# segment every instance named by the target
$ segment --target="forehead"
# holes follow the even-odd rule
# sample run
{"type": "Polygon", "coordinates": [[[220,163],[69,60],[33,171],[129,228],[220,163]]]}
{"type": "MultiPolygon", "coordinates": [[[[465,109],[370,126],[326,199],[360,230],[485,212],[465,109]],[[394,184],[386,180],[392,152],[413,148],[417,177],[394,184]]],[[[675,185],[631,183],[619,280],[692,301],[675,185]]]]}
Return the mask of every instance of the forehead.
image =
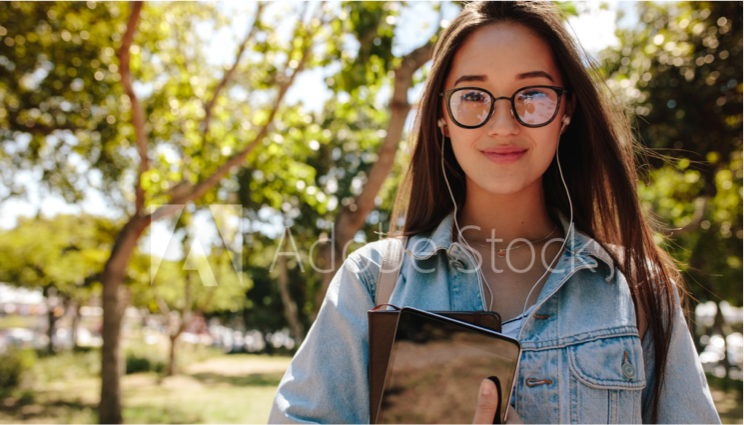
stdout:
{"type": "Polygon", "coordinates": [[[460,47],[454,56],[450,72],[446,80],[446,85],[450,88],[458,78],[464,75],[484,75],[487,83],[493,86],[514,82],[520,74],[537,71],[545,71],[553,77],[553,84],[562,85],[560,71],[556,63],[550,46],[534,32],[522,25],[513,23],[502,23],[481,28],[474,33],[460,47]]]}

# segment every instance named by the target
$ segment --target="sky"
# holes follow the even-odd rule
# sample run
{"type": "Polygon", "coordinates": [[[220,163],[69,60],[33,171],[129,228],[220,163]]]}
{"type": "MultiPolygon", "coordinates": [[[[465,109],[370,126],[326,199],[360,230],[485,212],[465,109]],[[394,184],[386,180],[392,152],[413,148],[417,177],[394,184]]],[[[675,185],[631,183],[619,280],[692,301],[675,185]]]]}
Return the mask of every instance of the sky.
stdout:
{"type": "MultiPolygon", "coordinates": [[[[104,195],[94,190],[88,190],[86,199],[78,205],[67,204],[60,196],[45,193],[37,183],[39,176],[29,171],[18,176],[28,187],[28,200],[12,198],[0,204],[0,228],[9,229],[15,227],[19,216],[35,216],[40,209],[45,216],[53,216],[60,213],[77,214],[83,211],[116,219],[118,213],[108,207],[104,195]]],[[[575,2],[578,9],[583,11],[580,16],[569,18],[569,24],[573,32],[588,53],[592,56],[606,47],[618,43],[615,35],[617,10],[625,10],[625,17],[620,23],[621,27],[635,24],[635,2],[602,2],[607,6],[603,9],[598,2],[575,2]]],[[[404,54],[425,42],[432,35],[433,27],[426,28],[426,23],[436,22],[437,15],[427,3],[411,2],[409,8],[401,11],[398,23],[406,21],[406,25],[399,25],[393,53],[397,55],[404,54]]],[[[210,63],[231,63],[237,45],[236,34],[244,34],[251,23],[250,13],[238,13],[240,9],[253,7],[246,3],[223,3],[222,7],[236,10],[231,14],[235,17],[230,26],[216,32],[206,26],[199,30],[212,41],[208,47],[210,63]]],[[[319,110],[332,93],[322,81],[338,69],[331,68],[306,71],[301,74],[286,96],[287,103],[303,102],[306,109],[319,110]]],[[[181,258],[180,243],[173,244],[168,248],[170,239],[167,227],[164,223],[155,223],[151,233],[154,237],[145,236],[142,249],[172,259],[181,258]]],[[[198,239],[204,241],[211,240],[216,234],[208,216],[197,217],[198,239]]],[[[451,20],[457,15],[458,7],[449,2],[444,4],[443,18],[451,20]]],[[[423,84],[409,90],[409,98],[413,101],[419,97],[423,84]]],[[[354,48],[352,39],[350,47],[354,48]]],[[[382,93],[383,97],[390,93],[382,93]]]]}

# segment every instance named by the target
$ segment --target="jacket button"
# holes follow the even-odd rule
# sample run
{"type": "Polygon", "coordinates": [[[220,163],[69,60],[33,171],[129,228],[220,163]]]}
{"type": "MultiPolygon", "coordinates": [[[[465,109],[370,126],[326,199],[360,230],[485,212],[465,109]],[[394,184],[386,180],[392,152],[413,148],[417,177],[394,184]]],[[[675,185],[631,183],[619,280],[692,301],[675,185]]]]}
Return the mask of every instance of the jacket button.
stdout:
{"type": "Polygon", "coordinates": [[[636,373],[635,367],[631,364],[627,362],[623,364],[622,368],[622,372],[625,377],[631,380],[635,379],[636,373]]]}

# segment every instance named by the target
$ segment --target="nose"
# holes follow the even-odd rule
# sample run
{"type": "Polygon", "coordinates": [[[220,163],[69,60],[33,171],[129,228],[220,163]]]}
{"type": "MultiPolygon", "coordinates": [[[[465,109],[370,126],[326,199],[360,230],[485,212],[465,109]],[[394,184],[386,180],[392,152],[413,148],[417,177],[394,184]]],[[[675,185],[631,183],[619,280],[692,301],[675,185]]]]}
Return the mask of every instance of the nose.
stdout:
{"type": "Polygon", "coordinates": [[[486,125],[489,136],[510,136],[518,134],[521,127],[514,116],[509,98],[503,97],[495,100],[494,103],[494,110],[486,125]]]}

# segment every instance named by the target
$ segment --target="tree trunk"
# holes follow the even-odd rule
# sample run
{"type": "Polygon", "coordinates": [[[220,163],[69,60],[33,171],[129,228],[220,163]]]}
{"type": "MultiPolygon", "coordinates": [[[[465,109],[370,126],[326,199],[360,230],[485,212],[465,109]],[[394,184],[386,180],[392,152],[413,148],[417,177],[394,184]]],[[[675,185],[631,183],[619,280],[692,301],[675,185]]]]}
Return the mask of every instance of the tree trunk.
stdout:
{"type": "Polygon", "coordinates": [[[48,286],[44,289],[43,293],[46,298],[47,304],[47,318],[48,324],[47,333],[48,339],[47,350],[49,354],[53,354],[55,352],[54,348],[53,339],[55,334],[56,328],[56,318],[54,314],[54,310],[58,303],[56,302],[52,303],[51,300],[53,296],[56,299],[56,288],[48,286]]]}
{"type": "Polygon", "coordinates": [[[169,336],[170,341],[169,360],[167,370],[167,376],[174,376],[176,372],[175,358],[176,346],[177,342],[180,332],[177,333],[177,334],[169,336]]]}
{"type": "Polygon", "coordinates": [[[393,166],[398,147],[411,106],[408,100],[408,90],[412,85],[414,73],[430,59],[435,44],[430,41],[404,57],[399,68],[395,69],[394,86],[390,104],[391,115],[385,138],[378,151],[378,159],[372,167],[361,194],[355,198],[353,203],[344,207],[337,217],[335,222],[333,243],[332,247],[325,246],[321,253],[324,259],[324,268],[328,269],[328,265],[333,265],[333,271],[322,273],[321,280],[321,286],[315,297],[311,320],[315,319],[320,308],[330,282],[343,261],[346,254],[347,245],[352,239],[355,233],[362,228],[367,216],[375,207],[374,200],[393,166]]]}
{"type": "Polygon", "coordinates": [[[118,235],[110,256],[105,265],[101,276],[103,305],[103,324],[102,333],[103,343],[101,351],[101,397],[99,407],[99,421],[103,424],[118,424],[122,422],[121,409],[120,375],[123,364],[120,357],[120,340],[121,322],[125,306],[120,297],[121,286],[126,272],[126,268],[136,245],[137,241],[148,224],[148,220],[136,215],[129,219],[118,235]]]}
{"type": "Polygon", "coordinates": [[[723,367],[725,368],[725,377],[728,381],[731,366],[730,361],[728,357],[728,348],[726,339],[727,333],[724,329],[725,321],[720,304],[722,303],[719,301],[716,306],[716,313],[714,319],[714,323],[713,327],[716,333],[720,335],[723,338],[724,344],[723,346],[724,356],[721,362],[723,367]]]}
{"type": "Polygon", "coordinates": [[[72,349],[74,350],[78,348],[77,337],[78,333],[77,329],[79,325],[80,313],[80,307],[79,303],[71,300],[69,305],[72,310],[72,317],[70,334],[72,345],[72,349]]]}
{"type": "Polygon", "coordinates": [[[278,285],[286,317],[289,324],[291,332],[297,344],[301,344],[304,337],[304,330],[298,315],[298,308],[296,303],[292,298],[289,291],[288,282],[287,259],[286,255],[281,255],[278,260],[279,269],[278,280],[278,285]]]}
{"type": "Polygon", "coordinates": [[[54,308],[48,308],[47,316],[48,320],[48,327],[47,331],[48,339],[48,343],[47,350],[49,354],[53,354],[55,352],[53,340],[55,334],[56,328],[56,318],[54,314],[54,308]]]}
{"type": "MultiPolygon", "coordinates": [[[[271,109],[265,125],[261,129],[255,139],[242,150],[225,161],[214,173],[184,192],[182,196],[171,198],[170,205],[163,206],[147,217],[144,213],[145,201],[145,193],[141,185],[141,177],[149,169],[148,158],[148,139],[144,109],[138,100],[134,90],[129,67],[130,59],[130,50],[143,2],[135,1],[132,5],[132,12],[118,52],[122,85],[131,102],[132,122],[135,131],[140,162],[135,189],[135,213],[117,236],[112,252],[104,267],[101,277],[103,288],[103,336],[101,379],[101,398],[99,406],[99,422],[104,423],[121,423],[121,398],[119,376],[120,365],[119,350],[120,327],[123,311],[119,298],[119,291],[125,275],[127,266],[140,236],[152,220],[157,220],[174,214],[177,209],[174,205],[182,205],[200,198],[209,190],[216,186],[232,167],[241,166],[246,157],[267,134],[285,94],[303,68],[313,44],[308,44],[298,65],[287,81],[279,84],[279,93],[271,109]]],[[[238,59],[245,49],[241,48],[238,53],[238,59]]],[[[288,57],[286,69],[290,69],[288,57]]],[[[210,111],[205,111],[209,117],[210,111]]]]}
{"type": "Polygon", "coordinates": [[[269,339],[268,337],[268,333],[264,333],[263,335],[265,344],[265,353],[270,356],[273,356],[274,352],[274,348],[272,343],[269,339]]]}

